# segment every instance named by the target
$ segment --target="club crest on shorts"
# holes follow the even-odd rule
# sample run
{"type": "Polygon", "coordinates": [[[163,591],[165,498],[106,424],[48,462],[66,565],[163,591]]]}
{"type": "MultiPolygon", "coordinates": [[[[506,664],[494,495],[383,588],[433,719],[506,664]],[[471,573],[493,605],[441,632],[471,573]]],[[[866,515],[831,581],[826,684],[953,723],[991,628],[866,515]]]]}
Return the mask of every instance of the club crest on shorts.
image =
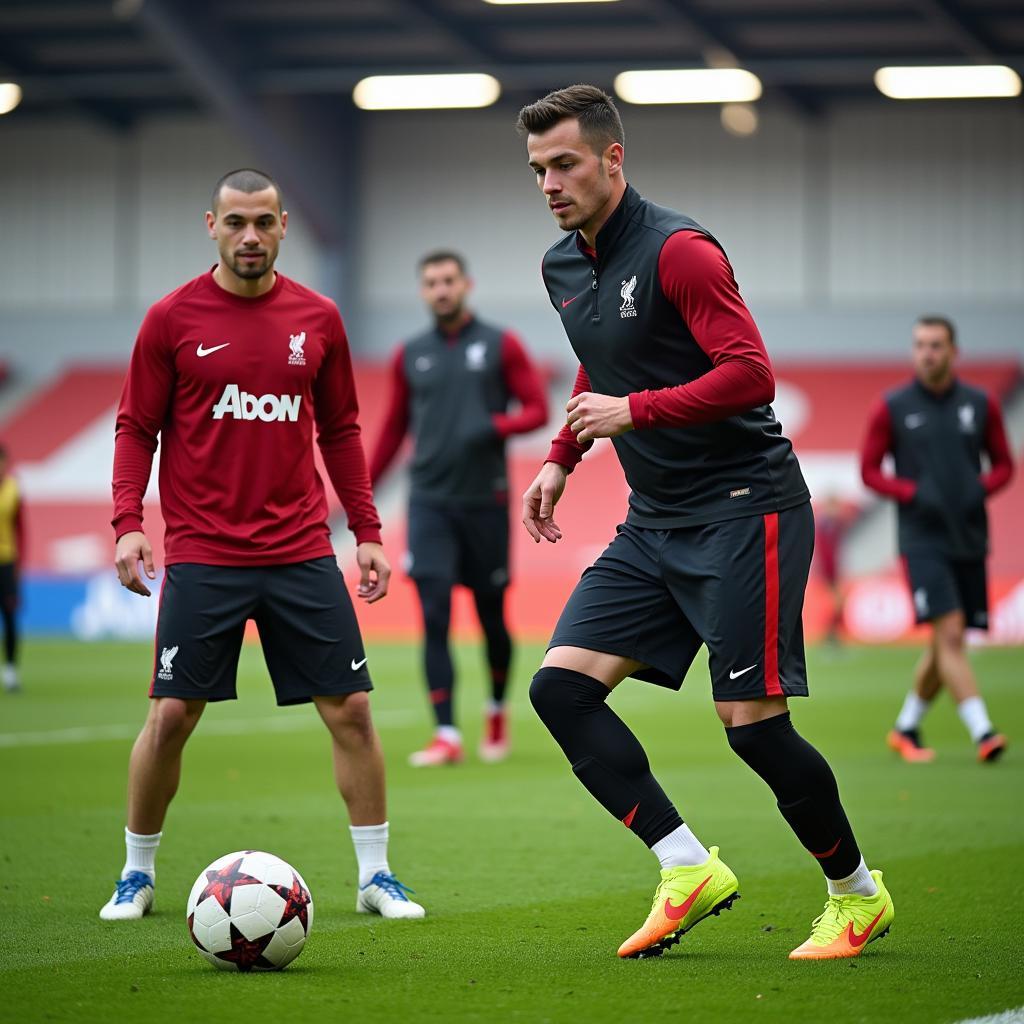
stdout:
{"type": "Polygon", "coordinates": [[[306,341],[306,334],[304,331],[297,334],[290,335],[288,364],[302,366],[306,365],[306,360],[303,347],[306,341]]]}
{"type": "Polygon", "coordinates": [[[174,658],[180,648],[176,645],[172,647],[164,647],[160,655],[160,668],[157,674],[161,680],[169,680],[173,679],[172,663],[174,658]]]}
{"type": "Polygon", "coordinates": [[[637,285],[637,279],[635,274],[628,281],[624,280],[621,283],[620,295],[622,299],[622,303],[620,307],[620,317],[625,318],[636,317],[638,314],[635,308],[635,303],[633,293],[637,285]]]}

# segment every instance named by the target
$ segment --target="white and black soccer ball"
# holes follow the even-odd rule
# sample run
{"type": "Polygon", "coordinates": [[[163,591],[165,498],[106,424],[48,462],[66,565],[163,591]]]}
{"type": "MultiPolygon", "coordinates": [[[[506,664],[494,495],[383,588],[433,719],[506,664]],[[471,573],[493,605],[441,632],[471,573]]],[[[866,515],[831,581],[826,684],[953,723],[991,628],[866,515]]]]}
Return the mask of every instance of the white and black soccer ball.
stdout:
{"type": "Polygon", "coordinates": [[[311,894],[303,879],[290,864],[271,854],[255,851],[242,851],[226,855],[214,861],[199,875],[189,895],[186,912],[189,934],[201,954],[218,969],[245,971],[282,969],[300,954],[312,925],[314,909],[311,894]]]}

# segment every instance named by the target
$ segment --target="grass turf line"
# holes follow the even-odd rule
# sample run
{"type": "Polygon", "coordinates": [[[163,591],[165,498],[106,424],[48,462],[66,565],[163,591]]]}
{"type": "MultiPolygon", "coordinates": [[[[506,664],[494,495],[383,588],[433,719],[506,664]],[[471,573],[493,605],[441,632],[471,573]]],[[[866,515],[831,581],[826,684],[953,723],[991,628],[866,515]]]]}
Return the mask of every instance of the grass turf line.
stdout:
{"type": "MultiPolygon", "coordinates": [[[[767,787],[730,753],[714,713],[704,666],[696,666],[682,695],[627,682],[611,700],[647,746],[655,772],[705,845],[715,843],[739,876],[743,899],[727,914],[707,920],[659,960],[619,962],[614,949],[644,919],[658,875],[651,855],[586,796],[528,706],[525,687],[540,650],[520,648],[514,692],[514,757],[505,764],[414,771],[404,761],[430,734],[415,647],[369,645],[388,769],[393,868],[429,908],[425,922],[386,922],[355,915],[354,864],[342,806],[332,786],[328,741],[310,708],[275,709],[258,649],[243,652],[239,703],[212,706],[186,751],[183,785],[169,815],[159,861],[156,914],[120,927],[97,919],[121,863],[127,732],[143,721],[149,646],[35,643],[25,650],[25,693],[0,698],[0,736],[123,726],[115,739],[0,747],[0,920],[0,1020],[105,1020],[125,1012],[152,1022],[274,1020],[296,1012],[307,1020],[535,1021],[618,1021],[682,1016],[695,1021],[952,1022],[1024,1003],[1016,940],[1024,830],[1016,811],[1024,764],[1013,745],[1002,764],[980,767],[949,701],[942,701],[925,723],[925,736],[940,752],[934,765],[903,765],[884,749],[884,737],[905,691],[916,652],[908,649],[852,650],[836,660],[812,651],[812,701],[792,701],[795,723],[831,760],[868,863],[883,869],[898,909],[893,932],[857,960],[818,964],[786,961],[825,902],[821,875],[779,818],[767,787]],[[184,902],[194,877],[213,858],[237,848],[265,848],[293,862],[310,884],[316,905],[315,927],[300,959],[280,975],[237,976],[214,971],[193,950],[184,922],[184,902]],[[223,735],[215,723],[252,721],[249,733],[223,735]]],[[[989,650],[974,656],[994,720],[1011,738],[1024,737],[1024,712],[1019,703],[1022,652],[989,650]]],[[[471,751],[480,731],[484,683],[479,649],[459,648],[461,717],[471,751]]]]}

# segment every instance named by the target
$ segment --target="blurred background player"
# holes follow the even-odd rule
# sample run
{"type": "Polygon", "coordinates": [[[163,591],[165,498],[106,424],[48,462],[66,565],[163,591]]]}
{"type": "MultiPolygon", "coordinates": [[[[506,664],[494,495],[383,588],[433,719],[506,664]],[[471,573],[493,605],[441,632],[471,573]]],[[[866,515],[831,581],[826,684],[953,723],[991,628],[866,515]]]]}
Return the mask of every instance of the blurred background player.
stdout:
{"type": "Polygon", "coordinates": [[[884,396],[873,411],[862,454],[862,474],[865,485],[898,502],[898,544],[911,590],[917,623],[931,624],[931,638],[915,670],[914,683],[888,736],[889,746],[909,762],[931,761],[935,753],[922,742],[920,724],[941,687],[947,687],[982,761],[996,761],[1007,742],[993,727],[965,651],[965,628],[988,630],[987,570],[988,528],[985,501],[1009,483],[1013,469],[1000,407],[994,398],[958,379],[953,366],[958,352],[955,327],[947,317],[928,315],[917,319],[912,336],[913,382],[884,396]],[[882,460],[889,451],[895,458],[895,476],[882,472],[882,460]],[[983,470],[982,455],[988,457],[989,469],[983,470]]]}
{"type": "Polygon", "coordinates": [[[17,669],[19,639],[18,614],[19,596],[19,562],[25,550],[24,527],[24,511],[17,481],[9,471],[9,457],[6,447],[0,444],[0,615],[3,619],[4,637],[4,660],[0,674],[4,690],[15,693],[20,687],[17,669]]]}
{"type": "Polygon", "coordinates": [[[836,494],[828,494],[815,513],[815,539],[813,564],[819,576],[828,588],[830,603],[826,640],[833,646],[840,645],[843,617],[843,599],[839,565],[842,543],[850,520],[836,494]]]}
{"type": "Polygon", "coordinates": [[[645,200],[623,177],[623,126],[612,99],[597,87],[576,84],[522,108],[518,121],[538,187],[564,236],[541,260],[544,283],[580,365],[565,425],[523,500],[523,522],[534,541],[556,543],[563,536],[552,517],[569,475],[597,438],[610,438],[631,490],[628,515],[609,546],[579,580],[559,619],[529,693],[535,708],[589,794],[651,849],[663,869],[650,913],[642,926],[619,946],[619,957],[657,956],[703,919],[727,909],[738,896],[737,876],[690,829],[657,781],[638,738],[607,704],[611,691],[629,676],[678,690],[702,645],[708,646],[713,698],[730,747],[772,790],[782,816],[825,875],[829,897],[806,942],[790,952],[791,960],[853,957],[887,932],[895,914],[880,871],[869,871],[843,807],[832,767],[792,725],[787,698],[808,695],[801,615],[815,533],[809,496],[798,461],[771,408],[776,383],[762,338],[740,294],[728,257],[717,241],[693,219],[645,200]]]}
{"type": "Polygon", "coordinates": [[[455,764],[463,759],[462,739],[454,717],[455,675],[449,644],[452,587],[458,583],[470,588],[485,639],[491,693],[479,753],[484,761],[498,761],[508,755],[509,741],[505,706],[512,645],[503,607],[509,576],[508,485],[505,448],[508,437],[530,431],[546,423],[548,414],[544,385],[520,340],[510,331],[479,320],[466,304],[472,286],[463,257],[451,251],[434,251],[419,262],[420,294],[435,322],[430,328],[401,345],[392,362],[392,393],[383,428],[370,462],[371,481],[376,484],[391,464],[408,431],[414,441],[408,515],[408,572],[416,585],[424,622],[423,665],[437,729],[430,745],[410,756],[412,766],[455,764]],[[512,399],[520,403],[518,411],[508,412],[512,399]]]}
{"type": "Polygon", "coordinates": [[[223,175],[214,190],[206,228],[219,249],[217,265],[158,301],[147,313],[133,350],[116,420],[113,480],[116,565],[121,584],[133,593],[150,596],[138,566],[155,579],[152,547],[143,531],[143,500],[159,438],[161,454],[159,476],[167,569],[160,596],[149,713],[132,751],[129,772],[125,867],[100,917],[107,920],[140,919],[153,905],[156,854],[167,809],[178,787],[183,749],[209,701],[235,700],[237,666],[247,620],[254,619],[279,706],[312,702],[331,735],[336,784],[347,807],[359,871],[357,912],[416,919],[426,913],[389,870],[384,761],[366,693],[372,688],[360,630],[331,542],[325,488],[313,462],[313,428],[323,461],[355,536],[360,598],[371,604],[387,595],[390,570],[380,544],[380,522],[372,497],[361,439],[348,341],[336,304],[273,270],[288,223],[277,184],[261,171],[242,169],[223,175]]]}

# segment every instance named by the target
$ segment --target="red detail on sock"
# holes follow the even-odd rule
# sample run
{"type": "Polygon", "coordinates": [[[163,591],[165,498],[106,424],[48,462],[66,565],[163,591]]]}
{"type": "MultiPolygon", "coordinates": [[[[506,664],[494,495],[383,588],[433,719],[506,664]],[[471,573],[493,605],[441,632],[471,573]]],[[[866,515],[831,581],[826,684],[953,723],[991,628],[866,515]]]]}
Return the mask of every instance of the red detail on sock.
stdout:
{"type": "Polygon", "coordinates": [[[446,689],[436,689],[430,691],[430,700],[435,705],[449,699],[450,695],[450,690],[446,689]]]}
{"type": "Polygon", "coordinates": [[[765,629],[764,662],[765,696],[781,696],[783,692],[778,673],[779,574],[778,547],[778,512],[764,515],[765,533],[765,629]]]}
{"type": "Polygon", "coordinates": [[[505,713],[500,711],[489,714],[487,720],[487,731],[488,741],[492,744],[499,744],[505,742],[506,726],[505,713]]]}
{"type": "Polygon", "coordinates": [[[821,860],[833,855],[841,844],[841,836],[832,848],[822,853],[816,853],[813,851],[808,850],[814,858],[821,860]]]}
{"type": "Polygon", "coordinates": [[[621,819],[623,824],[629,829],[631,826],[639,806],[639,804],[636,804],[625,817],[621,819]]]}

